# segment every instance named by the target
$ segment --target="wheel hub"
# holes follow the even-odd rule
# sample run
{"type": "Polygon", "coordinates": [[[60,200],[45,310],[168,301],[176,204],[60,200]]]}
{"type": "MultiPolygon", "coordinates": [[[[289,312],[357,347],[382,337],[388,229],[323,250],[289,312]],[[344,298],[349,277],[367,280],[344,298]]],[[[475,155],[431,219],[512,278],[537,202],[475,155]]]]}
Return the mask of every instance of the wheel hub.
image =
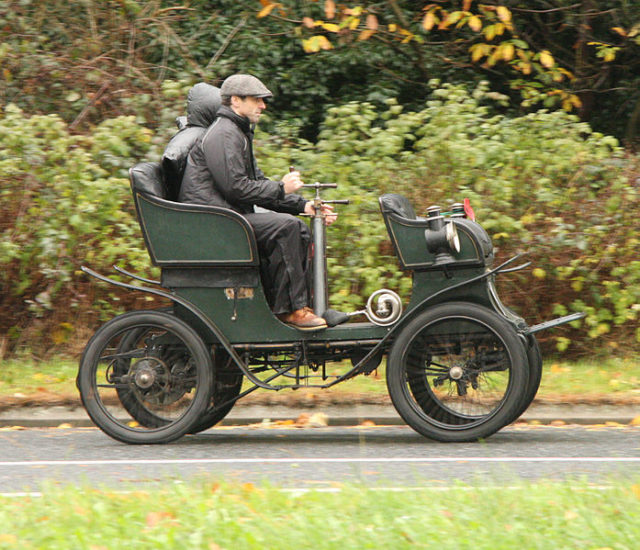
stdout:
{"type": "Polygon", "coordinates": [[[454,366],[450,368],[449,373],[449,377],[453,380],[459,380],[463,377],[464,372],[463,368],[459,366],[454,366]]]}
{"type": "Polygon", "coordinates": [[[134,378],[135,383],[138,388],[143,389],[147,389],[151,387],[155,382],[157,378],[157,374],[155,369],[146,361],[138,363],[136,367],[134,378]]]}

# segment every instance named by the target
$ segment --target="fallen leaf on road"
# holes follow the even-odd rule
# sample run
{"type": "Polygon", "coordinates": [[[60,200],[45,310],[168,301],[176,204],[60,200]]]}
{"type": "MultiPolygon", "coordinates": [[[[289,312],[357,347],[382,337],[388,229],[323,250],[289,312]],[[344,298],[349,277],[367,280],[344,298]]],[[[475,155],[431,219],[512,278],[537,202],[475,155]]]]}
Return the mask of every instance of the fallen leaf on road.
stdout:
{"type": "Polygon", "coordinates": [[[364,427],[374,427],[376,423],[371,420],[363,420],[359,425],[359,426],[364,427]]]}
{"type": "Polygon", "coordinates": [[[311,415],[309,419],[309,426],[314,427],[324,427],[328,426],[328,417],[325,413],[319,412],[311,415]]]}

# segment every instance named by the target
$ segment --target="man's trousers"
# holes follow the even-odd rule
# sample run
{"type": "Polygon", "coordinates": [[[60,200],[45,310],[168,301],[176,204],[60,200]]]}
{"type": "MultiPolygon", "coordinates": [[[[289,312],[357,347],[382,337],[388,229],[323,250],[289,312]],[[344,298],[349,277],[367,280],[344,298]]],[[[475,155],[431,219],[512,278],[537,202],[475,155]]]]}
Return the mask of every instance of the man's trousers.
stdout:
{"type": "Polygon", "coordinates": [[[300,219],[289,214],[269,212],[243,214],[253,228],[257,242],[261,265],[261,276],[267,300],[274,314],[289,313],[309,305],[310,294],[309,289],[309,248],[311,237],[308,226],[300,219]]]}

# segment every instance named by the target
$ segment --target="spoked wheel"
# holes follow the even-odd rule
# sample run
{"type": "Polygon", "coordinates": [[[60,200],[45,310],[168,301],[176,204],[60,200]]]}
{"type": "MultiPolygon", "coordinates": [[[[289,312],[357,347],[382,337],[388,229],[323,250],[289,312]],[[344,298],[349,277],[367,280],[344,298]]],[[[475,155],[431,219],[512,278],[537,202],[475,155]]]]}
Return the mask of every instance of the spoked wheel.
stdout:
{"type": "Polygon", "coordinates": [[[447,442],[476,440],[491,435],[512,421],[523,401],[528,385],[528,362],[524,345],[512,325],[491,310],[474,304],[457,302],[439,305],[424,312],[406,326],[394,342],[388,358],[387,371],[387,385],[391,399],[400,416],[414,429],[426,437],[447,442]]]}
{"type": "Polygon", "coordinates": [[[207,410],[190,430],[190,433],[196,433],[207,430],[222,421],[232,409],[235,404],[232,400],[239,395],[243,381],[243,376],[241,372],[233,362],[229,354],[221,347],[215,351],[214,362],[214,377],[211,401],[207,410]]]}
{"type": "Polygon", "coordinates": [[[166,313],[157,311],[130,312],[115,318],[99,329],[88,343],[80,363],[77,383],[85,409],[96,425],[113,438],[126,443],[139,444],[164,443],[177,439],[189,431],[206,410],[210,401],[212,373],[211,361],[207,348],[194,330],[182,321],[166,313]]]}

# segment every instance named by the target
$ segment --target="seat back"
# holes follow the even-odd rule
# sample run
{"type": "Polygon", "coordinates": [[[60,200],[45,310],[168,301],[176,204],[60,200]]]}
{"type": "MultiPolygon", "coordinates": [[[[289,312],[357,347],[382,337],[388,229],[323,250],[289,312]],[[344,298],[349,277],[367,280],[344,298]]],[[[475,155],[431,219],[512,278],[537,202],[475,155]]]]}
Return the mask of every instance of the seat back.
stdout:
{"type": "Polygon", "coordinates": [[[129,171],[131,185],[133,193],[141,193],[150,196],[158,197],[164,199],[168,199],[168,191],[164,180],[162,168],[160,164],[156,162],[144,162],[133,167],[129,171]]]}
{"type": "Polygon", "coordinates": [[[380,206],[383,216],[387,214],[394,214],[403,218],[412,219],[416,219],[415,211],[407,198],[398,194],[384,194],[379,199],[380,206]]]}
{"type": "Polygon", "coordinates": [[[163,267],[250,267],[259,266],[259,260],[254,232],[247,220],[240,214],[230,209],[214,206],[199,205],[174,202],[166,199],[167,191],[164,181],[161,165],[156,162],[145,162],[137,165],[130,169],[130,178],[139,222],[151,260],[156,265],[163,267]]]}

